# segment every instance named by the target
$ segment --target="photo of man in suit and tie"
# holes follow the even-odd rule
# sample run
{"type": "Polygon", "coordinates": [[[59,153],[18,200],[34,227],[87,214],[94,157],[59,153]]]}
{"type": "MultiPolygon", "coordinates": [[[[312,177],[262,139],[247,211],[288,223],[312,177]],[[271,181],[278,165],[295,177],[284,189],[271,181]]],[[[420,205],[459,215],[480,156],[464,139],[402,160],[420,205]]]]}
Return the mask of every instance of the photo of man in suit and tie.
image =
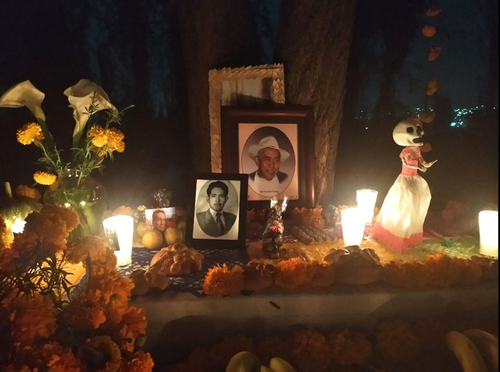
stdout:
{"type": "Polygon", "coordinates": [[[223,210],[230,196],[228,187],[223,181],[215,181],[210,183],[206,191],[206,200],[209,206],[208,210],[196,213],[196,219],[202,231],[206,234],[212,237],[219,237],[223,236],[229,232],[233,226],[237,218],[235,214],[223,210]]]}

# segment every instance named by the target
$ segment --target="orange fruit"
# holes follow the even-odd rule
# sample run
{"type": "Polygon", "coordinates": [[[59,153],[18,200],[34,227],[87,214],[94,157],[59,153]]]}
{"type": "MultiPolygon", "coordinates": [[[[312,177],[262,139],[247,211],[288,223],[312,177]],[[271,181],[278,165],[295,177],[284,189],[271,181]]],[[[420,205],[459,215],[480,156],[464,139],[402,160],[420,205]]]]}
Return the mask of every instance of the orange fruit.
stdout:
{"type": "Polygon", "coordinates": [[[181,231],[177,228],[174,227],[170,227],[165,230],[165,240],[167,245],[169,245],[182,242],[183,235],[181,231]]]}
{"type": "Polygon", "coordinates": [[[161,232],[157,230],[150,230],[145,232],[142,238],[142,242],[144,246],[148,249],[156,249],[160,248],[163,243],[163,236],[161,232]]]}
{"type": "Polygon", "coordinates": [[[140,237],[143,237],[145,233],[149,230],[149,228],[146,222],[141,221],[141,222],[138,223],[135,229],[136,234],[140,237]]]}

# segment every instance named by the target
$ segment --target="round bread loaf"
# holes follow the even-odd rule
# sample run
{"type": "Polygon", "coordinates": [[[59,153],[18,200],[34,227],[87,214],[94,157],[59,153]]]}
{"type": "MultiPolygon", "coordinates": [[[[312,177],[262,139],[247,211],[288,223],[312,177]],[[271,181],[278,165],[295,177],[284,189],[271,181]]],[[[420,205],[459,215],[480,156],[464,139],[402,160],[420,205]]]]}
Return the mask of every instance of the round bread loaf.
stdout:
{"type": "Polygon", "coordinates": [[[328,263],[333,264],[335,273],[335,282],[350,285],[360,285],[372,283],[381,280],[383,272],[379,257],[373,249],[369,248],[360,249],[360,246],[351,246],[343,249],[331,249],[328,255],[323,259],[328,263]]]}
{"type": "Polygon", "coordinates": [[[157,270],[162,274],[168,276],[181,276],[190,274],[202,270],[203,255],[194,249],[187,246],[181,243],[176,243],[164,248],[163,248],[157,253],[153,257],[150,264],[151,270],[157,270]]]}
{"type": "Polygon", "coordinates": [[[244,289],[250,291],[257,291],[265,289],[269,287],[273,284],[273,278],[274,266],[265,263],[251,262],[246,266],[244,268],[244,289]]]}

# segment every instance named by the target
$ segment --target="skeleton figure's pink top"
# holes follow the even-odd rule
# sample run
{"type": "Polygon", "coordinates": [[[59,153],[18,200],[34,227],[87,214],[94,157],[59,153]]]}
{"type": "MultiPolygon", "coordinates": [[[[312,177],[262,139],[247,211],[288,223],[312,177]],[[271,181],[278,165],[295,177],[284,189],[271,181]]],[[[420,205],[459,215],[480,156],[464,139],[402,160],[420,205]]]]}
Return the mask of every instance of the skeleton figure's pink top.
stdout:
{"type": "MultiPolygon", "coordinates": [[[[400,154],[400,158],[405,158],[408,165],[418,166],[421,155],[420,148],[417,146],[406,146],[400,154]]],[[[408,176],[418,176],[417,169],[409,168],[403,162],[401,174],[408,176]]]]}

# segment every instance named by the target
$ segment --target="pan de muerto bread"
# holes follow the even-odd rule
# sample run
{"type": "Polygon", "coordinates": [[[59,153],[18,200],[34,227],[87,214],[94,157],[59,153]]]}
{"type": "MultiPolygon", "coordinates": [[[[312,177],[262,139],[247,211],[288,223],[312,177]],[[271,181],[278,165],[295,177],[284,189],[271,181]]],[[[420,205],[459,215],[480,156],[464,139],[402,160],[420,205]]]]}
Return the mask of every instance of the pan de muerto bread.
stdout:
{"type": "Polygon", "coordinates": [[[203,261],[203,255],[194,249],[187,246],[181,243],[176,243],[164,248],[163,248],[157,253],[153,257],[150,264],[151,270],[157,270],[164,275],[169,276],[178,276],[187,275],[201,270],[203,261]]]}

